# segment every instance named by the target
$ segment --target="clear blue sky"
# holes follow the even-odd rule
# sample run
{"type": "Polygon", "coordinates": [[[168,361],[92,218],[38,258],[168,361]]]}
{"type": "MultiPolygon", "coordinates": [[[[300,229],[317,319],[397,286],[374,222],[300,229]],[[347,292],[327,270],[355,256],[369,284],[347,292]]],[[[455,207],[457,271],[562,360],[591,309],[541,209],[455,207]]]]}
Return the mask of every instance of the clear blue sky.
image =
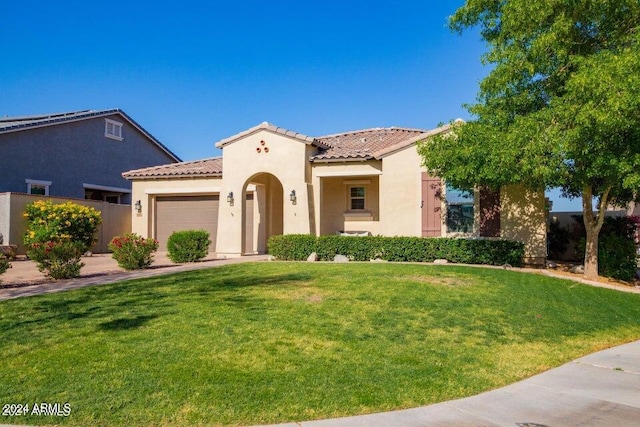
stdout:
{"type": "Polygon", "coordinates": [[[312,136],[317,136],[362,128],[398,126],[428,129],[457,118],[471,118],[461,104],[474,102],[479,82],[489,70],[479,62],[485,46],[475,31],[455,35],[446,26],[447,17],[463,4],[463,0],[383,2],[379,1],[265,1],[99,2],[83,1],[49,2],[27,0],[5,2],[0,20],[0,39],[4,41],[0,70],[0,115],[19,115],[91,109],[121,108],[185,161],[218,155],[214,142],[265,121],[312,136]]]}

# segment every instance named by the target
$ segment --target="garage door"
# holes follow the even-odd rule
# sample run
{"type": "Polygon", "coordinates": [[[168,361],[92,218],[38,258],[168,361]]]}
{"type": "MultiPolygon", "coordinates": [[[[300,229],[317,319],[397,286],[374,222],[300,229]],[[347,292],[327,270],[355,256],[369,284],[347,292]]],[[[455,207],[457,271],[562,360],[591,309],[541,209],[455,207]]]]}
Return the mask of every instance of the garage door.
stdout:
{"type": "Polygon", "coordinates": [[[165,196],[156,198],[156,238],[159,242],[160,246],[160,250],[166,250],[166,242],[170,235],[175,231],[201,229],[208,231],[212,242],[209,248],[210,251],[215,251],[215,247],[218,217],[219,195],[213,196],[165,196]]]}

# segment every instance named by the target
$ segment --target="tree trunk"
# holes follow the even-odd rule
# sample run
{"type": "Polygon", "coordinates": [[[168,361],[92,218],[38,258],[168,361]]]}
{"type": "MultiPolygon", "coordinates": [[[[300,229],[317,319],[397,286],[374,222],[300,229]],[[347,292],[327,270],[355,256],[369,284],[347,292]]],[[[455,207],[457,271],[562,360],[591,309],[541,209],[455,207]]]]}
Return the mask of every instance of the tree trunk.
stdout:
{"type": "Polygon", "coordinates": [[[598,270],[598,241],[599,233],[595,229],[593,224],[588,224],[585,220],[586,236],[586,241],[584,265],[584,278],[597,279],[599,275],[598,270]]]}
{"type": "Polygon", "coordinates": [[[586,240],[584,264],[584,277],[590,279],[596,279],[599,277],[598,268],[598,247],[599,233],[602,227],[604,220],[605,214],[610,188],[606,189],[599,199],[597,208],[598,210],[597,216],[594,216],[592,203],[593,195],[593,188],[589,186],[583,188],[582,195],[583,218],[586,232],[586,240]]]}

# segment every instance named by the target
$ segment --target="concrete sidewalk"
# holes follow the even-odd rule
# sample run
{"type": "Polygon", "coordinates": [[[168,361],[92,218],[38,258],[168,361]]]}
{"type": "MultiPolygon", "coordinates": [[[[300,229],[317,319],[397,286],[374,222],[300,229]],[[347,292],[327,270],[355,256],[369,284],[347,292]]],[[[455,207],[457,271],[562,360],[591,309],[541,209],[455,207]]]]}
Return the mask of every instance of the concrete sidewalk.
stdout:
{"type": "Polygon", "coordinates": [[[586,356],[564,365],[517,383],[472,397],[412,409],[360,416],[284,424],[279,427],[315,427],[440,426],[508,426],[512,427],[609,426],[623,427],[640,426],[640,340],[586,356]]]}
{"type": "Polygon", "coordinates": [[[42,273],[38,271],[34,262],[25,260],[12,261],[12,267],[0,277],[0,301],[22,297],[57,292],[91,286],[107,284],[129,279],[150,277],[178,272],[202,269],[237,263],[267,260],[267,255],[244,256],[240,258],[218,259],[213,253],[200,262],[184,264],[174,264],[167,256],[166,252],[159,252],[154,255],[154,262],[150,269],[131,271],[127,271],[119,267],[110,254],[96,254],[90,257],[83,257],[82,260],[85,264],[81,271],[81,277],[74,279],[53,281],[46,279],[42,273]]]}

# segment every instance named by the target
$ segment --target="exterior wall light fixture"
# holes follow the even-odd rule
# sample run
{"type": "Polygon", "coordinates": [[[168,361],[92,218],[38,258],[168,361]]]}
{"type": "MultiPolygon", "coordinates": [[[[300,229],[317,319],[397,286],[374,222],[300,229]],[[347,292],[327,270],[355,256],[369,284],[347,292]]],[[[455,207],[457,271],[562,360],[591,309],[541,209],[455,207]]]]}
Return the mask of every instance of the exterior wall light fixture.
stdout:
{"type": "Polygon", "coordinates": [[[227,196],[227,202],[232,205],[233,205],[234,200],[234,196],[233,192],[229,192],[227,196]]]}
{"type": "Polygon", "coordinates": [[[291,204],[296,204],[297,200],[296,191],[294,190],[292,190],[290,194],[290,201],[293,203],[291,204]]]}
{"type": "Polygon", "coordinates": [[[142,207],[141,200],[137,200],[134,205],[135,210],[139,213],[141,213],[142,209],[142,207]]]}

